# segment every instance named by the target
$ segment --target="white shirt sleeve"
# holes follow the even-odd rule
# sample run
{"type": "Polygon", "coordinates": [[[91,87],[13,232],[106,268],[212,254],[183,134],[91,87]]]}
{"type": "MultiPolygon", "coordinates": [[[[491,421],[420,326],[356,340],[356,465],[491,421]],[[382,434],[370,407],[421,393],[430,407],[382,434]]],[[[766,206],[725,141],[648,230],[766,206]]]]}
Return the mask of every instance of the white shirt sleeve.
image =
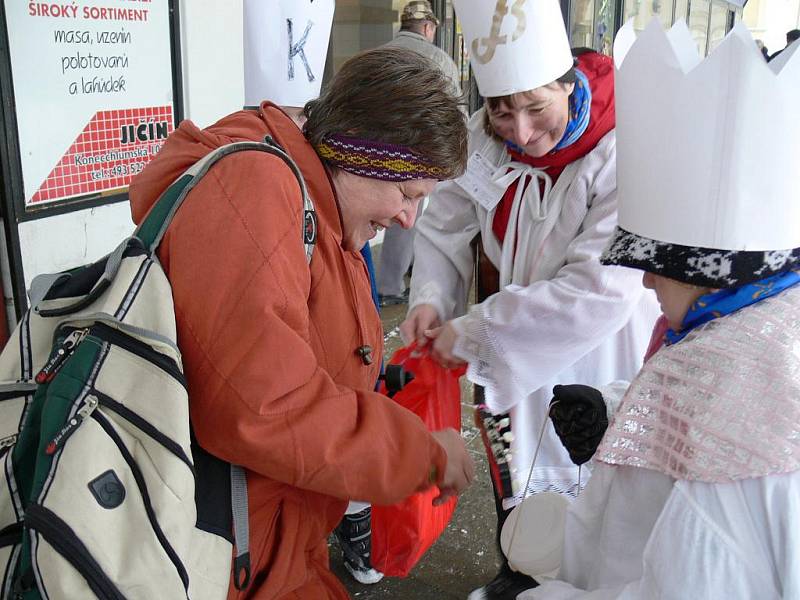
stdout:
{"type": "MultiPolygon", "coordinates": [[[[487,402],[493,412],[505,412],[587,354],[626,325],[645,291],[641,284],[641,272],[632,269],[603,265],[598,261],[617,224],[617,209],[614,160],[610,158],[594,176],[594,181],[589,190],[590,205],[578,233],[567,247],[564,266],[550,279],[537,281],[527,286],[509,285],[475,307],[454,325],[460,334],[453,353],[470,363],[469,378],[475,383],[485,386],[487,402]]],[[[570,197],[565,201],[565,211],[571,202],[587,202],[585,198],[570,197]]]]}
{"type": "MultiPolygon", "coordinates": [[[[800,472],[721,484],[681,481],[675,483],[652,529],[648,533],[645,520],[640,528],[621,528],[616,526],[627,517],[623,513],[647,509],[631,501],[627,508],[610,500],[596,517],[595,531],[603,531],[599,538],[583,540],[571,559],[589,571],[599,565],[607,570],[587,578],[566,564],[562,566],[561,580],[548,581],[518,596],[518,600],[682,600],[689,598],[716,600],[742,599],[783,600],[800,598],[800,533],[796,524],[800,513],[800,472]],[[616,546],[620,554],[629,553],[625,564],[606,554],[616,546]],[[637,548],[643,539],[647,541],[637,561],[627,547],[637,548]]],[[[629,469],[630,477],[643,476],[637,487],[649,486],[645,469],[629,469]]],[[[567,538],[565,560],[570,560],[569,550],[572,540],[567,538]]]]}
{"type": "MultiPolygon", "coordinates": [[[[420,304],[430,304],[435,307],[442,323],[465,312],[467,295],[471,286],[474,273],[474,255],[471,242],[480,233],[480,224],[475,204],[467,192],[456,181],[446,181],[438,184],[430,196],[427,208],[416,224],[416,232],[414,244],[414,264],[409,302],[409,310],[420,304]]],[[[484,138],[477,132],[482,125],[482,110],[470,119],[470,153],[484,138]]]]}

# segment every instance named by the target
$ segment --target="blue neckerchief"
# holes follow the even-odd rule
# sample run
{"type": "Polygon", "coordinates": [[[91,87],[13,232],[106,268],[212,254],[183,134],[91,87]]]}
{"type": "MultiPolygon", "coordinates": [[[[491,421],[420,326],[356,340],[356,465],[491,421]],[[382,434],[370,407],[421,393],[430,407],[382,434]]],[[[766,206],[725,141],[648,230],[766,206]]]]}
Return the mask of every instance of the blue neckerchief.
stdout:
{"type": "MultiPolygon", "coordinates": [[[[365,261],[367,267],[369,278],[372,298],[376,308],[376,310],[380,315],[380,307],[377,290],[374,263],[369,242],[367,242],[361,250],[361,254],[365,261]]],[[[381,362],[380,375],[383,375],[384,371],[384,362],[382,358],[381,362]]],[[[375,385],[375,390],[379,389],[380,382],[380,378],[375,385]]]]}
{"type": "Polygon", "coordinates": [[[571,145],[581,137],[588,127],[590,120],[590,113],[592,97],[591,89],[587,77],[579,70],[575,68],[576,79],[573,91],[569,98],[569,120],[564,135],[553,151],[558,151],[571,145]]]}
{"type": "MultiPolygon", "coordinates": [[[[592,95],[588,79],[580,70],[575,68],[576,78],[574,89],[569,98],[569,120],[564,133],[561,139],[551,152],[557,151],[565,148],[577,141],[586,130],[590,122],[590,114],[592,95]]],[[[525,149],[508,140],[504,140],[506,147],[521,154],[525,154],[525,149]]]]}
{"type": "Polygon", "coordinates": [[[367,268],[369,276],[370,286],[372,298],[378,312],[380,313],[380,307],[378,295],[374,265],[370,246],[368,241],[361,250],[362,257],[364,258],[367,268]]]}
{"type": "Polygon", "coordinates": [[[701,296],[692,305],[683,320],[681,332],[669,329],[665,335],[665,341],[668,345],[676,343],[683,339],[690,331],[700,325],[732,313],[740,309],[780,293],[786,289],[800,283],[800,273],[796,271],[790,271],[785,273],[777,274],[755,282],[734,288],[725,289],[701,296]]]}

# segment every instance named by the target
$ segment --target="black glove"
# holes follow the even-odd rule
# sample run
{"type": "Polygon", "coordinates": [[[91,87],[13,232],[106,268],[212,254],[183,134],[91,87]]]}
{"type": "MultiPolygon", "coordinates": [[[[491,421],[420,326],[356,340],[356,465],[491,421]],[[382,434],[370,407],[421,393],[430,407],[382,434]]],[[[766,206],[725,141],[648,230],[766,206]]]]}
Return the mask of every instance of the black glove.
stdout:
{"type": "Polygon", "coordinates": [[[589,460],[594,454],[608,426],[606,407],[602,394],[596,389],[589,386],[574,384],[572,385],[558,385],[553,388],[553,398],[550,404],[550,415],[556,432],[572,461],[577,465],[581,465],[589,460]]]}

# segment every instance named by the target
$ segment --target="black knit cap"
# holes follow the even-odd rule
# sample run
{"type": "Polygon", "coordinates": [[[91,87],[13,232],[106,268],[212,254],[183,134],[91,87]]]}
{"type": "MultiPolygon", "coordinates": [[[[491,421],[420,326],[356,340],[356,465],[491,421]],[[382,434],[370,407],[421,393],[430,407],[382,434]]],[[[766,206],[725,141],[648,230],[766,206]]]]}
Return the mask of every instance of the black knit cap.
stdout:
{"type": "Polygon", "coordinates": [[[604,265],[617,265],[635,268],[694,285],[712,288],[727,288],[739,286],[800,267],[800,248],[783,250],[753,251],[726,250],[687,246],[655,240],[638,235],[618,227],[600,260],[604,265]]]}

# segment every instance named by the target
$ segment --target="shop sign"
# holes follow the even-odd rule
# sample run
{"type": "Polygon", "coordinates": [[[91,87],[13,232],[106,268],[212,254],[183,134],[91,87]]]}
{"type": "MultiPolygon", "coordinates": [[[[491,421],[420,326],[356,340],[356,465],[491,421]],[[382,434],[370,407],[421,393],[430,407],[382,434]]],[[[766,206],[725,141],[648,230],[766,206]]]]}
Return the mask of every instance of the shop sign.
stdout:
{"type": "Polygon", "coordinates": [[[25,202],[26,208],[30,209],[65,200],[116,195],[125,191],[132,178],[157,154],[174,125],[173,71],[168,0],[72,0],[68,2],[27,2],[4,0],[25,202]]]}

